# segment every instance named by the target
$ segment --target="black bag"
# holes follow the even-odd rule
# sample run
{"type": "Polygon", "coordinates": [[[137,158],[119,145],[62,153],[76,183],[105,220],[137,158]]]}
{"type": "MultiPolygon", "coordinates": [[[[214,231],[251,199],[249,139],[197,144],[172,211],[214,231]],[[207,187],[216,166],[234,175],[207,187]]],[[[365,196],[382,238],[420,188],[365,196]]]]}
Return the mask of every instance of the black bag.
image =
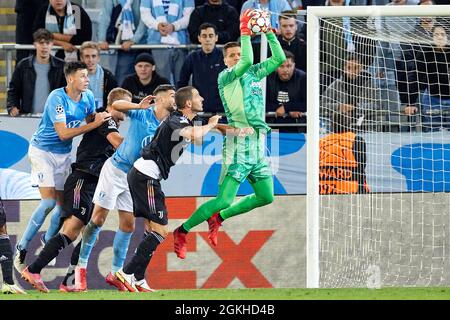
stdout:
{"type": "Polygon", "coordinates": [[[109,25],[107,29],[106,36],[106,41],[109,43],[115,43],[118,32],[118,28],[117,30],[116,25],[117,20],[121,13],[122,9],[122,7],[120,3],[113,8],[109,25]]]}

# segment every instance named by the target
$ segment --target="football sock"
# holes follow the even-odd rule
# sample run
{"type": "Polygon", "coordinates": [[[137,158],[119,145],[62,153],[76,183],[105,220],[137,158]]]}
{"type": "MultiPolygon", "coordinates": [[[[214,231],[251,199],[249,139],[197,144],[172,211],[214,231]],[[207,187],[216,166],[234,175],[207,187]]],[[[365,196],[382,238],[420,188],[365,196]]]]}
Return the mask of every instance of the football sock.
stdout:
{"type": "Polygon", "coordinates": [[[71,286],[75,284],[75,267],[77,266],[78,262],[81,245],[81,241],[79,241],[77,245],[75,247],[72,252],[71,258],[70,265],[67,270],[66,274],[63,280],[62,284],[67,286],[67,285],[71,286]]]}
{"type": "Polygon", "coordinates": [[[71,259],[71,265],[72,265],[76,266],[78,263],[80,251],[81,245],[81,241],[79,241],[77,245],[75,247],[72,252],[71,259]]]}
{"type": "Polygon", "coordinates": [[[123,271],[127,274],[134,274],[136,280],[140,280],[144,279],[145,270],[150,261],[152,256],[158,245],[164,241],[164,237],[156,232],[152,231],[146,238],[142,240],[132,258],[130,262],[124,267],[123,271]]]}
{"type": "Polygon", "coordinates": [[[82,236],[81,246],[80,251],[78,265],[83,268],[87,267],[89,257],[91,253],[92,249],[101,230],[102,229],[90,220],[87,226],[86,226],[82,236]]]}
{"type": "Polygon", "coordinates": [[[30,242],[36,234],[42,225],[46,217],[51,210],[55,207],[56,203],[56,199],[42,199],[37,207],[33,213],[25,231],[17,247],[20,250],[27,249],[30,242]]]}
{"type": "Polygon", "coordinates": [[[59,233],[53,237],[47,242],[36,260],[27,268],[30,273],[40,273],[43,268],[48,265],[49,262],[58,256],[59,252],[70,244],[72,240],[64,234],[59,233]]]}
{"type": "Polygon", "coordinates": [[[14,284],[12,269],[13,267],[13,255],[11,243],[8,235],[2,234],[0,237],[0,261],[2,272],[3,278],[3,282],[12,285],[14,284]]]}
{"type": "Polygon", "coordinates": [[[187,221],[182,224],[183,228],[188,232],[194,227],[200,224],[210,218],[214,213],[219,211],[230,206],[233,202],[240,185],[238,181],[233,178],[227,175],[224,180],[220,186],[219,191],[217,197],[210,200],[202,204],[191,216],[187,221]]]}
{"type": "Polygon", "coordinates": [[[54,209],[51,216],[50,225],[44,236],[44,241],[47,242],[54,236],[57,234],[61,227],[62,226],[60,218],[61,218],[61,210],[62,210],[61,206],[57,204],[54,209]]]}
{"type": "Polygon", "coordinates": [[[113,256],[111,270],[114,275],[118,271],[122,268],[125,260],[129,245],[132,234],[132,232],[124,232],[119,229],[116,233],[114,238],[113,247],[113,256]]]}
{"type": "Polygon", "coordinates": [[[257,207],[263,206],[271,203],[274,199],[273,179],[274,178],[270,177],[251,184],[252,187],[255,193],[244,197],[227,208],[223,210],[219,214],[224,220],[237,215],[242,214],[251,210],[257,207]]]}
{"type": "Polygon", "coordinates": [[[62,282],[63,285],[67,286],[71,286],[75,285],[75,271],[76,265],[71,264],[68,268],[65,276],[62,282]]]}

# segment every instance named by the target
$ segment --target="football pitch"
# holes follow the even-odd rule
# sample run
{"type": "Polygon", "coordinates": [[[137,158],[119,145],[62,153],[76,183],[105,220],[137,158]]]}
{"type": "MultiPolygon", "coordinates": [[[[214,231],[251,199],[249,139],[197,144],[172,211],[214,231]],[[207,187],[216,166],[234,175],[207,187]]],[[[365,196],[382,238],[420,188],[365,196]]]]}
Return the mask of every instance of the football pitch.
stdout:
{"type": "Polygon", "coordinates": [[[299,289],[295,288],[277,289],[209,289],[187,290],[161,290],[151,293],[126,293],[110,290],[94,290],[82,293],[61,293],[56,290],[52,290],[46,294],[31,290],[27,290],[28,295],[0,295],[0,300],[450,300],[450,288],[446,287],[440,287],[436,288],[393,288],[371,289],[360,288],[330,289],[299,289]]]}

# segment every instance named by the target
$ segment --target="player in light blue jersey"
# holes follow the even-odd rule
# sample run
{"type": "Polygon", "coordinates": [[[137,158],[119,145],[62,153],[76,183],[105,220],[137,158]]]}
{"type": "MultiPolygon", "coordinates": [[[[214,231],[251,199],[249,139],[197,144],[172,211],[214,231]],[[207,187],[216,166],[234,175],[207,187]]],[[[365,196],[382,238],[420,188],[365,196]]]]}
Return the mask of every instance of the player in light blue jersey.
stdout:
{"type": "Polygon", "coordinates": [[[103,165],[93,199],[94,207],[91,219],[83,233],[78,265],[75,270],[75,287],[77,291],[87,291],[86,270],[89,257],[96,240],[110,210],[117,208],[119,213],[119,228],[116,233],[113,244],[113,257],[111,271],[106,278],[107,283],[116,287],[121,291],[127,290],[121,282],[116,278],[115,273],[123,266],[134,226],[135,220],[133,213],[133,205],[127,181],[127,174],[135,162],[140,156],[141,149],[151,141],[160,123],[171,112],[175,110],[175,88],[170,85],[160,85],[155,90],[152,96],[147,96],[138,104],[123,100],[115,101],[112,106],[116,110],[126,113],[130,119],[130,124],[127,135],[122,143],[112,156],[103,165]],[[154,98],[155,104],[149,105],[154,98]]]}
{"type": "Polygon", "coordinates": [[[21,273],[25,267],[25,258],[29,243],[39,230],[49,212],[55,208],[51,221],[51,225],[45,236],[47,240],[56,234],[59,228],[61,207],[63,199],[63,190],[65,180],[70,173],[72,140],[76,136],[86,133],[98,127],[104,122],[110,119],[111,115],[106,112],[95,113],[94,95],[88,89],[89,82],[86,64],[79,62],[70,62],[65,65],[64,70],[67,86],[52,91],[47,98],[42,118],[37,130],[31,138],[28,154],[31,165],[31,177],[33,185],[39,187],[41,198],[39,206],[35,209],[24,233],[16,248],[17,248],[14,258],[14,266],[21,273]],[[81,125],[83,120],[87,121],[85,125],[81,125]]]}

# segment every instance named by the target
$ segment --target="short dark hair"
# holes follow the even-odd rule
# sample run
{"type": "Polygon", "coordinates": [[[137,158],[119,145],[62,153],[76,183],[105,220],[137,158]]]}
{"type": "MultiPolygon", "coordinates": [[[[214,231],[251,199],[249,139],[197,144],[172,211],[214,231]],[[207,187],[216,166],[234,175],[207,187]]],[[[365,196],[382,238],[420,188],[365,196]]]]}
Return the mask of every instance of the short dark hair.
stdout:
{"type": "Polygon", "coordinates": [[[34,32],[33,35],[33,42],[38,42],[42,40],[52,42],[54,41],[54,37],[52,33],[46,29],[42,28],[40,28],[34,32]]]}
{"type": "Polygon", "coordinates": [[[155,97],[158,93],[172,90],[175,91],[175,87],[173,85],[169,84],[164,84],[157,86],[154,90],[152,94],[153,94],[155,97]]]}
{"type": "Polygon", "coordinates": [[[198,34],[199,36],[202,30],[206,30],[207,28],[211,28],[213,29],[215,34],[217,35],[218,31],[217,32],[217,27],[213,24],[209,23],[205,22],[207,23],[202,23],[199,27],[198,34]]]}
{"type": "Polygon", "coordinates": [[[225,58],[227,50],[230,48],[236,47],[240,47],[240,43],[238,42],[229,42],[225,44],[223,48],[223,55],[225,58]]]}
{"type": "Polygon", "coordinates": [[[64,66],[64,74],[66,77],[77,71],[81,69],[87,69],[87,65],[83,62],[78,61],[74,61],[72,62],[67,62],[64,66]]]}
{"type": "Polygon", "coordinates": [[[286,58],[287,59],[285,60],[290,59],[295,63],[295,55],[291,52],[287,50],[283,50],[285,54],[286,58]]]}
{"type": "Polygon", "coordinates": [[[177,109],[184,109],[186,102],[193,99],[193,90],[196,89],[192,86],[186,86],[177,90],[175,96],[175,102],[177,106],[177,109]]]}
{"type": "Polygon", "coordinates": [[[293,10],[285,10],[280,13],[278,18],[279,22],[281,19],[285,19],[294,18],[294,20],[297,16],[297,12],[293,10]]]}

